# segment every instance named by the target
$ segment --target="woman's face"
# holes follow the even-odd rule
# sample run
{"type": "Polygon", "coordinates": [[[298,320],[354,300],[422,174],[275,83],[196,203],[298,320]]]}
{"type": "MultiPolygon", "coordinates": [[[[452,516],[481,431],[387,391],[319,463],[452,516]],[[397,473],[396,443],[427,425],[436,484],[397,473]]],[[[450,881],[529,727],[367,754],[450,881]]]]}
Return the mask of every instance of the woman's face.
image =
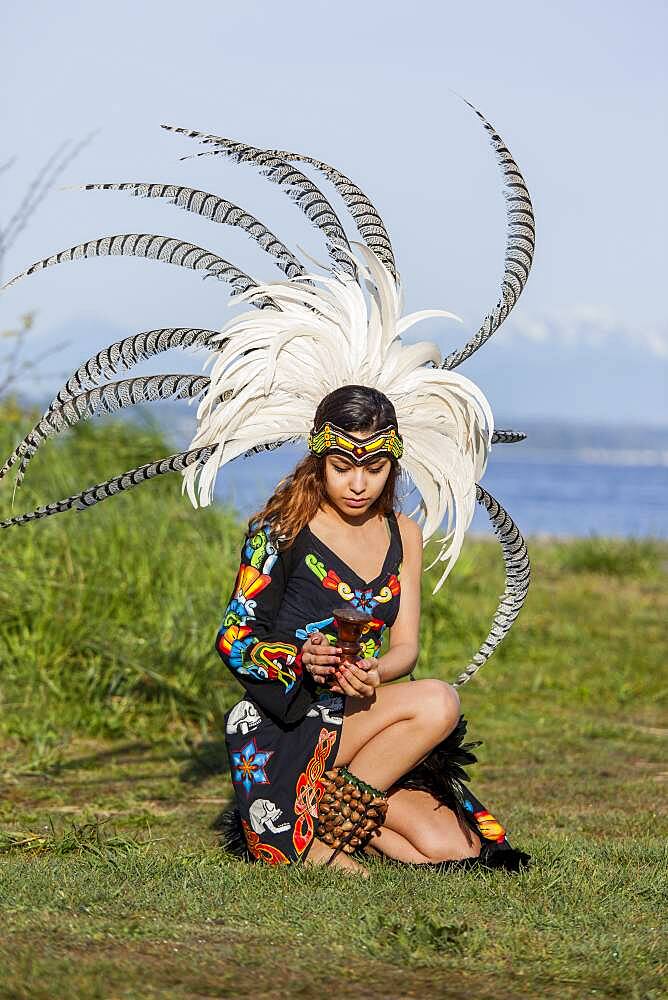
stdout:
{"type": "MultiPolygon", "coordinates": [[[[367,512],[382,493],[391,469],[391,459],[386,456],[371,460],[364,464],[358,466],[348,459],[340,456],[330,454],[325,456],[325,480],[328,499],[340,512],[348,517],[367,512]]],[[[349,432],[350,436],[361,440],[369,436],[369,432],[349,432]]]]}

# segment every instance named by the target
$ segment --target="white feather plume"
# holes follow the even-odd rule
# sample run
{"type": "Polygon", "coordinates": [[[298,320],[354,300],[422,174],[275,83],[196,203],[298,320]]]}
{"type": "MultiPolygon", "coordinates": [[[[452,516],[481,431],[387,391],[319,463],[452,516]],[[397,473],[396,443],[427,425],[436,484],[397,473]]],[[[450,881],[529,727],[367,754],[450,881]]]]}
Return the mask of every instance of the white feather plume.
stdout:
{"type": "Polygon", "coordinates": [[[444,310],[425,310],[401,317],[401,293],[389,271],[366,245],[354,244],[358,281],[338,270],[258,286],[233,301],[269,296],[279,309],[250,311],[233,318],[216,338],[226,342],[214,359],[209,388],[198,409],[198,429],[188,449],[218,445],[204,466],[191,465],[183,471],[184,488],[195,507],[210,505],[219,468],[255,445],[309,435],[317,406],[324,396],[339,387],[351,384],[364,385],[382,391],[394,404],[405,451],[399,463],[421,495],[413,514],[418,514],[425,544],[446,520],[446,532],[435,558],[426,569],[440,562],[445,568],[432,593],[439,591],[457,559],[475,508],[476,484],[485,472],[494,428],[491,408],[483,392],[468,378],[440,366],[442,354],[434,343],[402,344],[401,334],[421,320],[435,316],[458,319],[444,310]]]}

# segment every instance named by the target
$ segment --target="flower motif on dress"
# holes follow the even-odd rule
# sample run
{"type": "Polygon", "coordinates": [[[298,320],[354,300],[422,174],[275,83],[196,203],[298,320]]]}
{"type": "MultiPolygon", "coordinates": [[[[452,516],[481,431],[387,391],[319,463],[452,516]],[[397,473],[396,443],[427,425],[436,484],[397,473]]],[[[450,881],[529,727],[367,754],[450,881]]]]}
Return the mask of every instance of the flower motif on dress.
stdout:
{"type": "Polygon", "coordinates": [[[387,603],[392,600],[393,597],[399,594],[401,589],[398,577],[393,573],[389,578],[386,585],[382,587],[378,594],[375,596],[375,600],[379,603],[387,603]]]}
{"type": "Polygon", "coordinates": [[[313,553],[308,553],[305,557],[305,562],[308,567],[320,581],[322,586],[327,589],[336,591],[341,598],[351,603],[353,607],[367,614],[371,614],[377,605],[390,602],[392,598],[400,593],[400,583],[397,575],[391,574],[386,584],[375,595],[372,587],[354,588],[341,578],[335,570],[326,568],[321,560],[313,553]]]}
{"type": "Polygon", "coordinates": [[[223,627],[241,622],[248,616],[254,617],[256,605],[254,598],[271,583],[271,576],[260,572],[256,567],[242,563],[239,568],[235,583],[233,596],[225,612],[223,620],[223,627]]]}
{"type": "Polygon", "coordinates": [[[232,760],[233,780],[243,785],[246,793],[250,794],[254,784],[270,784],[266,771],[266,766],[274,751],[269,751],[258,749],[254,737],[237,752],[232,753],[232,760]]]}
{"type": "Polygon", "coordinates": [[[351,600],[354,592],[350,586],[333,570],[329,569],[325,577],[321,580],[322,586],[327,589],[334,590],[345,600],[351,600]]]}
{"type": "Polygon", "coordinates": [[[245,650],[254,641],[251,627],[246,624],[248,620],[255,618],[256,596],[270,584],[271,576],[260,573],[256,567],[242,563],[239,568],[232,597],[226,609],[216,643],[219,654],[227,659],[231,668],[239,672],[243,671],[245,650]]]}
{"type": "Polygon", "coordinates": [[[219,654],[226,659],[233,670],[241,672],[243,668],[243,655],[247,642],[253,642],[247,637],[252,636],[252,628],[242,624],[234,624],[219,632],[216,644],[219,654]]]}

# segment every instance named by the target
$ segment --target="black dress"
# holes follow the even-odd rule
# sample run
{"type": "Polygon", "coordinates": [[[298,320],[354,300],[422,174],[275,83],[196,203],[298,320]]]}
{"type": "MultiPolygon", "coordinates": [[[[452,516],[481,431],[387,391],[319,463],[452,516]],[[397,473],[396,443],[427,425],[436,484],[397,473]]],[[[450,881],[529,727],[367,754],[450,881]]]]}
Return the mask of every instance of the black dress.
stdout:
{"type": "MultiPolygon", "coordinates": [[[[248,849],[253,858],[276,864],[296,862],[306,857],[317,828],[323,773],[334,765],[341,733],[345,698],[319,686],[301,665],[301,647],[310,634],[320,630],[334,646],[338,638],[331,610],[348,604],[373,617],[362,636],[364,657],[379,656],[384,632],[394,623],[399,609],[403,552],[398,520],[393,512],[387,519],[390,537],[382,570],[374,580],[364,581],[305,525],[288,549],[278,552],[267,526],[245,537],[235,586],[216,640],[217,652],[245,689],[244,697],[226,715],[226,739],[238,813],[248,849]]],[[[460,766],[476,759],[461,742],[466,727],[462,717],[456,731],[422,764],[398,783],[407,787],[424,788],[452,807],[482,836],[488,849],[500,848],[510,868],[510,856],[520,854],[511,849],[502,827],[460,781],[467,776],[460,766]]]]}

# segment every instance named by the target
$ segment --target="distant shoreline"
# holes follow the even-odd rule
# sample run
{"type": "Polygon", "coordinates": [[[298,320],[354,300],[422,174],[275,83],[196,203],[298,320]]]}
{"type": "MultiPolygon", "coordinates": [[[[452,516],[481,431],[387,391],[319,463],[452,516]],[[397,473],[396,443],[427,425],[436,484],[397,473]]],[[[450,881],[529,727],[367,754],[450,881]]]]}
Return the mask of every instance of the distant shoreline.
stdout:
{"type": "MultiPolygon", "coordinates": [[[[622,543],[647,543],[668,544],[666,539],[657,535],[627,536],[602,534],[576,535],[556,534],[545,532],[537,533],[523,533],[526,542],[551,543],[557,542],[568,543],[581,543],[591,540],[622,543]]],[[[489,533],[473,531],[466,532],[466,538],[478,542],[483,542],[487,541],[496,543],[497,540],[491,528],[489,533]]]]}

